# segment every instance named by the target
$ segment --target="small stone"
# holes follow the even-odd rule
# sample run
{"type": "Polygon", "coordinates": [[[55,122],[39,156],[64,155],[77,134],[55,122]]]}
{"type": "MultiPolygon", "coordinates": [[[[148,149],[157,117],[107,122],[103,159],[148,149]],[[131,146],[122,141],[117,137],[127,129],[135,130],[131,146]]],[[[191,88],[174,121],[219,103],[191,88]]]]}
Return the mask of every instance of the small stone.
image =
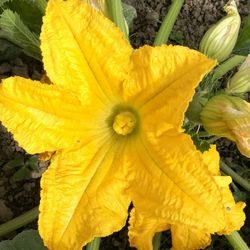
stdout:
{"type": "Polygon", "coordinates": [[[0,222],[2,223],[8,221],[13,218],[13,212],[5,205],[5,201],[2,199],[0,199],[0,222]]]}
{"type": "Polygon", "coordinates": [[[24,190],[28,192],[29,192],[35,187],[35,183],[31,182],[33,183],[25,183],[24,186],[24,190]]]}
{"type": "Polygon", "coordinates": [[[3,74],[7,73],[11,71],[11,65],[8,63],[2,63],[0,66],[0,75],[3,74]]]}
{"type": "Polygon", "coordinates": [[[7,197],[9,202],[12,202],[13,201],[13,197],[14,196],[10,195],[7,197]]]}
{"type": "Polygon", "coordinates": [[[6,188],[4,186],[0,186],[0,198],[4,198],[4,197],[6,193],[6,188]]]}

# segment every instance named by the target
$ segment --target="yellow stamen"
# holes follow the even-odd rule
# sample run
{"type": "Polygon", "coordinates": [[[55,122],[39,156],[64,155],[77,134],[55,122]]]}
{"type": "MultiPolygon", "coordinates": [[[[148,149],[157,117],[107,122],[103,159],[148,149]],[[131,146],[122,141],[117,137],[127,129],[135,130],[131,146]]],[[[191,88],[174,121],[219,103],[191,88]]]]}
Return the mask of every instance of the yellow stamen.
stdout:
{"type": "Polygon", "coordinates": [[[136,125],[136,118],[134,114],[132,112],[128,111],[123,111],[115,116],[113,124],[113,128],[117,134],[124,135],[126,135],[132,133],[136,125]]]}

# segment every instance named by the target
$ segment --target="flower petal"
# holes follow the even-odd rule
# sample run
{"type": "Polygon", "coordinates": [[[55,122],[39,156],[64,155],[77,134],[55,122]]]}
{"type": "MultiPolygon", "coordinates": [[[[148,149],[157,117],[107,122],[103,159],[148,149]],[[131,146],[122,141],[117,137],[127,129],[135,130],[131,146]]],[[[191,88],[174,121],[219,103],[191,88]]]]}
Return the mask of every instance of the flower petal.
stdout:
{"type": "Polygon", "coordinates": [[[225,217],[225,221],[226,225],[224,229],[218,232],[218,234],[229,234],[233,231],[236,230],[240,230],[240,229],[244,224],[245,218],[246,218],[243,210],[246,205],[244,202],[237,202],[236,204],[232,194],[231,190],[230,192],[229,184],[232,182],[231,177],[227,176],[215,176],[214,178],[217,184],[220,188],[222,196],[222,203],[224,207],[226,212],[225,217]]]}
{"type": "Polygon", "coordinates": [[[149,217],[165,219],[169,224],[181,224],[197,228],[212,233],[222,230],[225,226],[225,210],[222,203],[222,198],[219,188],[202,159],[201,153],[196,150],[189,136],[181,134],[170,137],[165,135],[157,136],[152,132],[145,131],[146,135],[141,140],[137,142],[137,152],[135,154],[138,158],[133,160],[137,170],[131,178],[131,185],[130,189],[134,206],[140,212],[149,217]]]}
{"type": "Polygon", "coordinates": [[[25,150],[31,154],[44,152],[45,151],[53,151],[73,145],[82,137],[82,127],[86,127],[86,122],[81,120],[79,114],[84,113],[85,109],[81,108],[81,103],[75,96],[53,85],[41,84],[40,82],[18,77],[12,77],[4,80],[0,87],[0,106],[1,120],[8,130],[14,134],[14,137],[25,150]]]}
{"type": "Polygon", "coordinates": [[[156,232],[160,232],[169,229],[170,227],[166,221],[166,220],[159,218],[155,218],[145,217],[141,214],[137,212],[135,208],[133,208],[130,214],[129,227],[129,241],[131,246],[136,247],[136,249],[141,250],[153,250],[153,246],[152,244],[153,238],[156,232]]]}
{"type": "Polygon", "coordinates": [[[215,61],[209,59],[199,52],[180,46],[168,46],[164,45],[160,47],[153,47],[145,46],[135,51],[131,58],[133,65],[133,69],[129,79],[124,82],[124,98],[133,103],[140,108],[142,113],[150,114],[151,118],[148,121],[161,121],[163,116],[167,122],[176,126],[181,127],[188,104],[192,99],[195,89],[205,74],[209,72],[215,65],[215,61]]]}
{"type": "Polygon", "coordinates": [[[211,238],[210,234],[205,231],[199,230],[183,225],[172,225],[171,228],[172,242],[173,246],[171,250],[196,250],[203,249],[208,246],[211,242],[211,238]]]}
{"type": "Polygon", "coordinates": [[[58,151],[52,160],[52,164],[42,177],[42,185],[39,221],[39,231],[47,247],[52,250],[80,249],[95,237],[106,236],[121,229],[125,225],[130,201],[126,192],[127,185],[126,178],[126,169],[121,162],[121,153],[123,150],[123,144],[117,144],[116,141],[99,134],[94,138],[90,138],[89,143],[72,149],[58,151]]]}
{"type": "Polygon", "coordinates": [[[234,230],[238,230],[243,226],[245,219],[245,215],[243,211],[245,204],[244,202],[239,202],[235,203],[232,193],[230,190],[229,186],[232,181],[231,177],[229,176],[220,176],[219,167],[219,155],[217,151],[216,152],[216,148],[213,144],[213,146],[211,146],[210,150],[203,153],[202,155],[203,159],[207,166],[209,170],[212,174],[214,177],[215,182],[216,182],[220,189],[222,197],[222,203],[226,212],[225,215],[225,219],[226,225],[224,229],[221,231],[217,233],[222,234],[228,234],[232,232],[234,230]]]}
{"type": "Polygon", "coordinates": [[[129,59],[132,49],[128,42],[124,38],[122,33],[114,24],[83,1],[79,0],[64,1],[62,0],[54,0],[49,2],[43,22],[41,37],[41,47],[45,69],[49,77],[53,83],[78,92],[84,100],[85,92],[91,92],[90,89],[102,100],[108,99],[112,97],[113,90],[120,82],[124,80],[129,68],[129,59]]]}

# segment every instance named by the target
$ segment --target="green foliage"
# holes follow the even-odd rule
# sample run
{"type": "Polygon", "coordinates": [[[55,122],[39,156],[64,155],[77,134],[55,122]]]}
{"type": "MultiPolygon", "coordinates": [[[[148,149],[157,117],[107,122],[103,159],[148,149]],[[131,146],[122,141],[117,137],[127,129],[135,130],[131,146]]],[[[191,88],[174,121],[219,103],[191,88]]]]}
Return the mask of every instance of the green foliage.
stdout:
{"type": "Polygon", "coordinates": [[[36,3],[38,1],[26,0],[17,0],[19,1],[13,0],[9,0],[8,2],[4,4],[4,9],[9,9],[20,16],[23,22],[31,31],[37,33],[35,34],[39,34],[41,29],[43,12],[39,9],[36,3]]]}
{"type": "Polygon", "coordinates": [[[176,32],[172,31],[170,35],[169,39],[177,43],[177,44],[184,45],[185,41],[184,34],[180,31],[176,32]]]}
{"type": "MultiPolygon", "coordinates": [[[[41,29],[42,21],[42,17],[45,11],[46,4],[47,4],[46,0],[0,0],[0,37],[9,41],[17,46],[21,48],[24,53],[38,60],[41,60],[41,56],[39,36],[41,29]]],[[[5,56],[6,59],[10,59],[7,57],[5,56]]]]}
{"type": "Polygon", "coordinates": [[[123,10],[123,14],[129,27],[131,27],[132,24],[134,19],[137,17],[137,13],[135,8],[133,6],[123,3],[122,4],[123,10]]]}
{"type": "Polygon", "coordinates": [[[40,236],[37,230],[26,230],[19,234],[13,239],[0,242],[0,250],[45,250],[47,249],[44,245],[40,236]]]}
{"type": "Polygon", "coordinates": [[[2,7],[5,3],[9,1],[10,0],[0,0],[0,7],[2,7]]]}
{"type": "Polygon", "coordinates": [[[209,150],[210,146],[209,142],[207,140],[203,139],[200,138],[198,134],[193,134],[191,137],[194,143],[194,144],[198,150],[202,152],[202,153],[209,150]]]}
{"type": "Polygon", "coordinates": [[[24,155],[18,155],[15,159],[11,160],[2,166],[6,169],[14,170],[15,172],[12,177],[12,180],[16,182],[16,181],[20,181],[31,178],[31,171],[36,170],[38,167],[38,160],[37,156],[31,156],[29,159],[25,160],[23,156],[24,155]]]}
{"type": "Polygon", "coordinates": [[[41,60],[40,45],[39,36],[30,30],[23,22],[18,14],[13,12],[12,10],[6,9],[8,10],[4,10],[0,17],[0,38],[3,38],[8,40],[20,47],[23,51],[26,54],[38,60],[41,60]]]}
{"type": "Polygon", "coordinates": [[[10,60],[16,57],[21,53],[21,49],[20,48],[16,46],[12,43],[4,39],[0,39],[0,64],[3,61],[10,60]]]}
{"type": "Polygon", "coordinates": [[[250,15],[248,15],[248,16],[242,30],[240,34],[234,50],[233,53],[236,54],[246,56],[250,53],[250,15]]]}

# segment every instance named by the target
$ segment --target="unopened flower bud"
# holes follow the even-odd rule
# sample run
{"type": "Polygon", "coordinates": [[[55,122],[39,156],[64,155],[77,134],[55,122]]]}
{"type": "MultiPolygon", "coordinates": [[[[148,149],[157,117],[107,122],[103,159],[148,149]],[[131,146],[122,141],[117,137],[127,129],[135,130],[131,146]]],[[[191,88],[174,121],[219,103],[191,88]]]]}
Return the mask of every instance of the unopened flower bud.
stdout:
{"type": "Polygon", "coordinates": [[[201,41],[199,50],[211,58],[218,60],[220,62],[228,58],[232,51],[236,43],[238,36],[241,20],[237,8],[236,4],[234,0],[231,0],[225,5],[224,10],[226,11],[227,15],[220,20],[209,29],[205,34],[201,41]]]}
{"type": "Polygon", "coordinates": [[[242,94],[250,91],[250,57],[249,55],[243,64],[242,64],[237,73],[236,72],[230,80],[229,80],[227,85],[226,92],[229,94],[242,94]]]}
{"type": "Polygon", "coordinates": [[[206,105],[201,113],[201,118],[204,128],[210,133],[218,136],[225,137],[235,142],[240,152],[245,156],[250,157],[250,103],[249,103],[238,97],[229,96],[225,95],[219,95],[210,99],[206,105]]]}

